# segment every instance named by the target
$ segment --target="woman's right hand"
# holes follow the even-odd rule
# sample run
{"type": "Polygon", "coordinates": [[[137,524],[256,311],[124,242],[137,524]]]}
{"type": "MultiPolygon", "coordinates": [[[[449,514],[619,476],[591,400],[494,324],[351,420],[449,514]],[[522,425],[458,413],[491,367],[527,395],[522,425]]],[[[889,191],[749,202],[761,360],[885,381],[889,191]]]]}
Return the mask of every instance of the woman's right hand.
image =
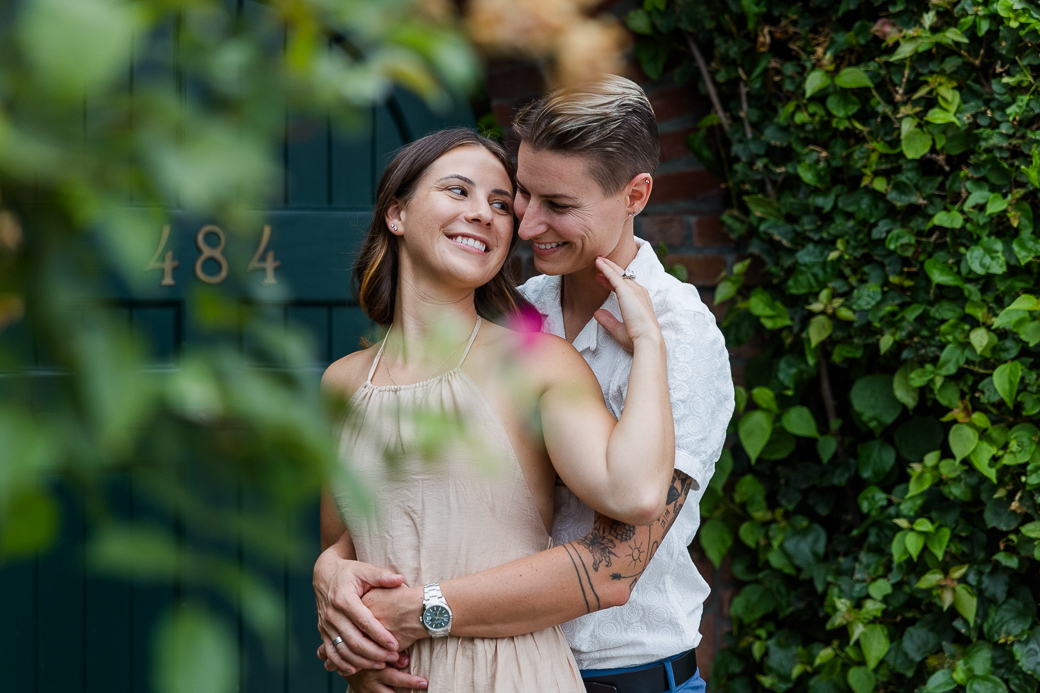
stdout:
{"type": "Polygon", "coordinates": [[[328,662],[344,674],[352,674],[361,669],[382,669],[387,662],[397,662],[398,642],[362,602],[361,598],[374,587],[397,587],[404,583],[403,576],[369,564],[341,558],[331,546],[316,561],[312,579],[315,592],[319,628],[328,662]],[[337,647],[331,643],[339,636],[344,641],[337,647]]]}
{"type": "Polygon", "coordinates": [[[622,268],[608,259],[600,257],[595,261],[600,273],[597,278],[600,284],[612,290],[617,298],[623,321],[619,320],[607,310],[601,309],[595,312],[594,317],[626,351],[633,353],[636,341],[654,341],[656,347],[663,348],[663,336],[648,291],[634,279],[624,279],[622,268]]]}

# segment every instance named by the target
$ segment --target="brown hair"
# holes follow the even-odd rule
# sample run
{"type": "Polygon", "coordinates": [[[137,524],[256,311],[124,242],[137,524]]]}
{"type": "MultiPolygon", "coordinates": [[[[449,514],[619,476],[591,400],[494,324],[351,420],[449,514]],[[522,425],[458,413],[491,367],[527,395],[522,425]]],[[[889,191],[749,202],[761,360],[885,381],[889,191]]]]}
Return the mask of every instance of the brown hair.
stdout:
{"type": "MultiPolygon", "coordinates": [[[[354,293],[365,314],[377,324],[388,325],[393,321],[398,280],[399,258],[398,238],[391,233],[385,222],[387,212],[394,202],[405,206],[414,194],[418,181],[436,160],[451,150],[464,146],[478,146],[492,154],[505,168],[515,194],[515,169],[505,149],[497,143],[470,130],[457,128],[439,131],[407,144],[398,150],[384,170],[377,192],[374,215],[353,265],[354,293]]],[[[514,218],[514,230],[506,261],[495,277],[475,291],[475,303],[478,314],[489,320],[498,320],[530,306],[515,288],[516,282],[508,260],[519,242],[514,218]]]]}
{"type": "Polygon", "coordinates": [[[535,149],[578,154],[588,157],[590,174],[607,195],[619,192],[636,174],[656,172],[660,155],[657,121],[651,105],[642,89],[632,81],[620,76],[612,75],[601,80],[550,92],[522,109],[517,115],[512,127],[521,140],[535,149]]]}

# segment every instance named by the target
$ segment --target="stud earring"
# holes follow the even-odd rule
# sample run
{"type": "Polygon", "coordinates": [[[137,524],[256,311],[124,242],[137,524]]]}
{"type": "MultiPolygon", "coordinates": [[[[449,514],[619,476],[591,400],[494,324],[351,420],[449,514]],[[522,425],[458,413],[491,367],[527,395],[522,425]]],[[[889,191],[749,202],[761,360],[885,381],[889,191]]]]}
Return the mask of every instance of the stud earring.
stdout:
{"type": "Polygon", "coordinates": [[[648,178],[643,181],[647,184],[651,183],[650,182],[650,179],[648,178]]]}
{"type": "Polygon", "coordinates": [[[397,230],[397,226],[395,224],[391,224],[390,226],[391,230],[395,231],[397,230]]]}

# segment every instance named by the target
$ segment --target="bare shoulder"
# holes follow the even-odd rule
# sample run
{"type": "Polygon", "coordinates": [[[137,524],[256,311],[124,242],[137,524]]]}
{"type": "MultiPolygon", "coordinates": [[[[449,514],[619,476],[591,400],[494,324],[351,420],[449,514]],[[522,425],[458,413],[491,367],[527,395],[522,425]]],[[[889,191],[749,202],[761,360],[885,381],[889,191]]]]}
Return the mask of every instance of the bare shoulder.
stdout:
{"type": "Polygon", "coordinates": [[[349,399],[361,386],[365,381],[378,349],[378,344],[347,355],[332,363],[323,374],[321,382],[324,391],[349,399]]]}
{"type": "Polygon", "coordinates": [[[554,335],[538,332],[520,332],[496,325],[491,337],[497,342],[495,348],[502,353],[507,353],[513,365],[520,370],[526,381],[539,390],[543,390],[551,384],[572,381],[576,378],[593,377],[591,370],[581,356],[569,342],[554,335]]]}

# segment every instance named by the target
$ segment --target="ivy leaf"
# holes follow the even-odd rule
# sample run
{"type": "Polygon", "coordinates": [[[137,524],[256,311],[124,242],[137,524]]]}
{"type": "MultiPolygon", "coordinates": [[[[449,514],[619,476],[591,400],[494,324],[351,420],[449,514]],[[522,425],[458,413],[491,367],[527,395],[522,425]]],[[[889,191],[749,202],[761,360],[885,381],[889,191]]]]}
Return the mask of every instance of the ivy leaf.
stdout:
{"type": "Polygon", "coordinates": [[[1003,253],[1003,247],[1000,240],[992,237],[980,239],[978,244],[969,248],[966,254],[967,263],[972,270],[979,274],[1004,274],[1007,268],[1003,253]]]}
{"type": "Polygon", "coordinates": [[[888,59],[893,61],[905,59],[917,52],[922,45],[922,40],[918,38],[913,38],[901,41],[898,50],[888,59]]]}
{"type": "Polygon", "coordinates": [[[951,429],[948,438],[949,444],[956,461],[959,462],[970,454],[977,444],[979,440],[978,434],[976,430],[965,424],[956,424],[951,429]]]}
{"type": "MultiPolygon", "coordinates": [[[[990,344],[991,333],[984,327],[980,326],[972,330],[969,335],[969,340],[976,352],[981,355],[987,348],[990,344]]],[[[996,341],[994,337],[993,341],[996,341]]]]}
{"type": "Polygon", "coordinates": [[[874,689],[876,682],[875,675],[867,667],[859,666],[855,666],[850,669],[847,675],[847,682],[854,693],[871,693],[874,689]]]}
{"type": "Polygon", "coordinates": [[[902,405],[895,396],[893,390],[893,377],[889,375],[870,375],[859,378],[854,384],[850,393],[851,404],[862,419],[876,434],[896,420],[902,409],[902,405]]]}
{"type": "Polygon", "coordinates": [[[911,384],[910,379],[910,373],[917,368],[913,362],[908,362],[903,364],[893,377],[893,393],[897,400],[899,400],[910,412],[917,406],[919,399],[919,389],[911,384]]]}
{"type": "Polygon", "coordinates": [[[860,88],[871,88],[873,85],[868,75],[862,69],[855,67],[848,67],[843,70],[836,76],[834,81],[836,85],[847,89],[860,88]]]}
{"type": "Polygon", "coordinates": [[[990,675],[975,677],[969,680],[966,686],[967,693],[1008,693],[1008,690],[1003,681],[995,676],[990,675]]]}
{"type": "Polygon", "coordinates": [[[638,34],[649,35],[653,35],[653,29],[650,16],[647,12],[642,9],[637,9],[628,13],[626,17],[626,23],[629,29],[638,34]]]}
{"type": "Polygon", "coordinates": [[[928,680],[923,688],[922,693],[944,693],[954,688],[958,685],[953,677],[951,668],[944,668],[934,673],[928,680]]]}
{"type": "Polygon", "coordinates": [[[957,273],[952,265],[934,258],[930,258],[925,261],[925,270],[929,277],[934,283],[949,286],[959,286],[963,285],[963,280],[957,273]]]}
{"type": "Polygon", "coordinates": [[[774,299],[765,289],[756,288],[749,299],[749,309],[752,314],[760,318],[763,325],[768,329],[778,329],[792,324],[785,307],[774,299]]]}
{"type": "Polygon", "coordinates": [[[826,103],[827,110],[835,116],[839,118],[849,118],[855,114],[861,106],[861,102],[851,93],[845,91],[832,94],[827,98],[826,103]]]}
{"type": "Polygon", "coordinates": [[[947,228],[956,229],[962,228],[963,224],[963,216],[957,211],[942,211],[935,214],[931,220],[930,225],[935,225],[947,228]]]}
{"type": "Polygon", "coordinates": [[[832,82],[829,76],[823,69],[814,69],[807,77],[805,83],[805,96],[807,98],[829,85],[832,82]]]}
{"type": "Polygon", "coordinates": [[[775,395],[771,389],[759,386],[754,388],[751,393],[753,401],[761,408],[773,413],[777,413],[778,411],[775,395]]]}
{"type": "Polygon", "coordinates": [[[924,546],[924,537],[921,533],[914,531],[909,531],[905,538],[906,548],[912,558],[916,561],[920,553],[924,546]]]}
{"type": "Polygon", "coordinates": [[[882,579],[875,580],[868,585],[868,592],[873,599],[880,601],[886,596],[893,593],[893,589],[890,582],[886,579],[882,578],[882,579]]]}
{"type": "Polygon", "coordinates": [[[823,464],[827,464],[837,450],[837,442],[835,438],[829,435],[824,435],[817,440],[817,451],[823,464]]]}
{"type": "Polygon", "coordinates": [[[1001,365],[994,371],[993,378],[994,386],[1009,407],[1013,408],[1016,395],[1022,372],[1021,362],[1015,360],[1001,365]]]}
{"type": "Polygon", "coordinates": [[[885,627],[879,624],[873,624],[866,627],[859,640],[866,662],[867,668],[871,670],[875,669],[887,652],[890,646],[889,639],[885,627]]]}
{"type": "Polygon", "coordinates": [[[873,440],[862,444],[858,448],[858,469],[861,477],[872,483],[877,482],[884,478],[896,461],[896,450],[886,442],[878,440],[873,440]]]}
{"type": "Polygon", "coordinates": [[[820,438],[814,417],[808,407],[802,405],[798,405],[788,410],[782,417],[782,426],[790,433],[797,436],[815,438],[820,438]]]}
{"type": "Polygon", "coordinates": [[[947,110],[936,107],[931,108],[925,117],[926,122],[940,124],[959,124],[956,116],[947,110]]]}
{"type": "Polygon", "coordinates": [[[699,536],[700,544],[706,555],[712,562],[717,569],[720,565],[725,555],[733,542],[733,535],[727,524],[719,518],[713,518],[704,523],[700,529],[699,536]]]}
{"type": "Polygon", "coordinates": [[[932,147],[932,137],[922,129],[914,127],[901,137],[901,148],[906,158],[914,160],[919,159],[927,153],[932,147]]]}
{"type": "Polygon", "coordinates": [[[996,470],[989,464],[996,451],[994,447],[984,440],[978,442],[970,454],[969,459],[976,468],[980,472],[994,483],[997,483],[996,474],[996,470]]]}
{"type": "Polygon", "coordinates": [[[742,198],[751,212],[757,216],[765,218],[782,219],[783,217],[779,205],[776,201],[764,196],[752,195],[747,195],[742,198]]]}
{"type": "Polygon", "coordinates": [[[769,412],[762,410],[755,410],[742,417],[738,425],[738,434],[741,443],[751,460],[753,465],[771,436],[773,427],[773,415],[769,412]]]}
{"type": "Polygon", "coordinates": [[[977,610],[977,597],[971,587],[966,584],[959,584],[956,588],[954,594],[954,606],[970,625],[973,625],[977,610]]]}
{"type": "Polygon", "coordinates": [[[1013,648],[1015,659],[1020,667],[1035,678],[1040,679],[1040,626],[1032,630],[1027,636],[1014,644],[1013,648]]]}
{"type": "Polygon", "coordinates": [[[811,347],[815,347],[826,339],[833,332],[833,324],[829,317],[825,315],[816,315],[810,322],[808,328],[808,333],[811,347]]]}
{"type": "Polygon", "coordinates": [[[987,216],[991,216],[1007,209],[1008,205],[1008,200],[998,193],[993,193],[988,200],[987,203],[985,212],[987,216]]]}
{"type": "Polygon", "coordinates": [[[1034,236],[1023,232],[1012,242],[1012,249],[1016,256],[1023,265],[1039,255],[1040,255],[1040,238],[1034,236]]]}
{"type": "Polygon", "coordinates": [[[937,559],[942,560],[951,535],[951,530],[946,527],[940,527],[925,537],[925,542],[927,547],[937,559]]]}
{"type": "Polygon", "coordinates": [[[764,585],[753,583],[744,587],[731,603],[730,612],[736,618],[745,623],[752,623],[773,610],[776,604],[772,594],[764,585]]]}

